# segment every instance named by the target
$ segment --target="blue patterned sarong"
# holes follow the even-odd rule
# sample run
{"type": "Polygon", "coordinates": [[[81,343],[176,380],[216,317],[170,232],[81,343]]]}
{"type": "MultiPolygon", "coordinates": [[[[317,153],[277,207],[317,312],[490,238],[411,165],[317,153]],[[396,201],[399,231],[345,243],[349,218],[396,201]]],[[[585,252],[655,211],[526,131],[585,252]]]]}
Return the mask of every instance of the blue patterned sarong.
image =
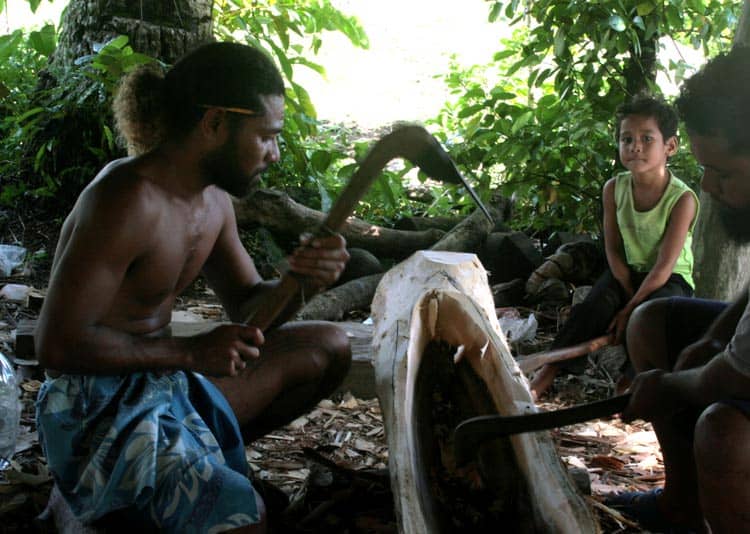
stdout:
{"type": "Polygon", "coordinates": [[[121,376],[98,376],[64,375],[46,380],[39,392],[36,408],[39,437],[51,471],[64,497],[79,520],[89,524],[115,511],[127,509],[127,518],[135,524],[168,532],[217,532],[259,522],[258,497],[249,480],[244,447],[236,418],[221,392],[200,374],[180,372],[162,375],[142,372],[121,376]]]}

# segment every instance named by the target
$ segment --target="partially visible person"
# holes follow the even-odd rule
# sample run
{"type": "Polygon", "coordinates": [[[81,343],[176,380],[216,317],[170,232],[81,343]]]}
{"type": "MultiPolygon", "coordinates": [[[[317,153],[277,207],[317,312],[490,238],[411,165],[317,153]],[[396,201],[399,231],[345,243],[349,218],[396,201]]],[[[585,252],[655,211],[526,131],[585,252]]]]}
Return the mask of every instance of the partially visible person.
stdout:
{"type": "MultiPolygon", "coordinates": [[[[244,444],[288,422],[334,391],[349,369],[350,349],[346,333],[331,324],[319,322],[289,322],[265,333],[243,323],[249,305],[268,294],[278,281],[263,281],[241,243],[230,195],[242,196],[258,184],[261,173],[279,160],[278,138],[284,121],[284,83],[274,63],[258,49],[238,44],[216,42],[194,49],[164,74],[144,67],[123,80],[114,106],[119,128],[135,155],[109,163],[85,189],[62,227],[47,294],[36,331],[37,354],[48,375],[36,401],[39,436],[54,480],[76,517],[84,523],[176,533],[236,531],[265,532],[267,523],[265,504],[249,479],[244,444]],[[202,272],[232,321],[203,334],[185,338],[172,337],[168,328],[177,296],[202,272]]],[[[335,283],[348,259],[343,237],[335,235],[307,240],[289,257],[290,268],[319,288],[335,283]]],[[[278,323],[285,321],[300,303],[296,301],[283,311],[278,323]]]]}
{"type": "MultiPolygon", "coordinates": [[[[697,195],[668,169],[667,162],[678,150],[677,130],[678,118],[675,109],[659,98],[641,94],[619,107],[616,116],[616,134],[620,161],[628,171],[611,178],[603,187],[603,218],[605,251],[608,267],[596,282],[583,302],[573,307],[570,316],[558,333],[550,346],[551,350],[571,346],[610,332],[613,343],[618,344],[623,340],[626,325],[635,307],[649,299],[670,296],[692,296],[694,285],[693,278],[692,234],[698,211],[697,195]]],[[[536,373],[529,386],[537,399],[548,389],[559,372],[563,370],[581,373],[588,359],[584,356],[568,362],[547,364],[536,373]]]]}
{"type": "MultiPolygon", "coordinates": [[[[634,312],[627,330],[628,345],[637,374],[631,386],[632,398],[621,418],[625,421],[643,419],[652,423],[661,447],[666,475],[664,487],[647,492],[626,493],[610,497],[607,502],[640,521],[643,527],[660,532],[711,532],[715,534],[750,532],[750,344],[750,311],[747,288],[732,304],[700,299],[659,299],[643,304],[634,312]]],[[[750,48],[737,48],[710,60],[702,69],[683,84],[676,105],[687,129],[693,154],[704,170],[702,187],[718,205],[726,231],[738,242],[750,243],[750,81],[750,48]]]]}

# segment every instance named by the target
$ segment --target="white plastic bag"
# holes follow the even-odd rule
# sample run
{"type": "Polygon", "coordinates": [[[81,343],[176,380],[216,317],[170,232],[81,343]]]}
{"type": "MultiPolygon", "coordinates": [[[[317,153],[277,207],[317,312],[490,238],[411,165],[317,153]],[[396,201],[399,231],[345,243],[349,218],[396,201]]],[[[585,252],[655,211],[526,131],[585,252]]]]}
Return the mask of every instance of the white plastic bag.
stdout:
{"type": "Polygon", "coordinates": [[[518,318],[510,316],[502,316],[498,318],[501,329],[506,336],[509,342],[518,343],[525,341],[533,341],[536,335],[538,324],[535,316],[532,312],[527,318],[518,318]]]}
{"type": "Polygon", "coordinates": [[[26,254],[26,249],[22,247],[13,245],[0,244],[0,276],[9,277],[15,268],[21,265],[26,254]]]}

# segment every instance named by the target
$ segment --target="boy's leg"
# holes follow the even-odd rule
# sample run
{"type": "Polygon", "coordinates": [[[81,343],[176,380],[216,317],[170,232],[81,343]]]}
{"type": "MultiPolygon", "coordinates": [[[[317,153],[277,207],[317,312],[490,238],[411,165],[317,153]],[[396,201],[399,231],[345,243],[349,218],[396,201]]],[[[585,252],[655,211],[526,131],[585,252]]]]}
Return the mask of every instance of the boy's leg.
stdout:
{"type": "MultiPolygon", "coordinates": [[[[570,316],[558,333],[550,346],[550,350],[566,347],[588,340],[605,333],[608,326],[617,311],[624,303],[624,295],[621,288],[608,269],[596,282],[587,296],[583,301],[572,308],[570,316]]],[[[545,365],[535,374],[530,384],[530,389],[537,398],[551,386],[556,375],[561,371],[565,371],[580,375],[586,368],[587,356],[582,357],[564,362],[545,365]]]]}
{"type": "Polygon", "coordinates": [[[319,400],[331,394],[346,376],[351,362],[351,351],[349,341],[345,332],[331,323],[319,322],[295,322],[286,324],[267,333],[265,343],[260,349],[260,358],[255,361],[249,361],[246,369],[236,377],[211,378],[212,382],[222,391],[237,417],[245,441],[249,442],[289,422],[314,407],[319,400]]]}

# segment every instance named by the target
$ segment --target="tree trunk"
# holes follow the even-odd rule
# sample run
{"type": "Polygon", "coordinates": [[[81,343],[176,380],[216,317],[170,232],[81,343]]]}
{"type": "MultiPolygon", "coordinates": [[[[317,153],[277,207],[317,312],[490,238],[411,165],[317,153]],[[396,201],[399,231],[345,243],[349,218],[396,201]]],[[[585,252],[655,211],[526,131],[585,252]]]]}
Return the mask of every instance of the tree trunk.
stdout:
{"type": "Polygon", "coordinates": [[[590,533],[599,532],[598,522],[566,472],[548,432],[529,433],[487,442],[478,448],[476,460],[460,467],[456,465],[453,438],[454,426],[470,416],[493,414],[514,415],[535,410],[528,384],[514,360],[497,321],[486,273],[473,253],[420,252],[387,273],[380,282],[373,304],[373,349],[377,389],[389,446],[389,469],[400,533],[410,534],[459,531],[590,533]]]}
{"type": "MultiPolygon", "coordinates": [[[[713,299],[726,300],[733,300],[747,284],[750,273],[750,245],[739,245],[729,238],[719,218],[715,203],[709,195],[701,190],[700,197],[700,213],[695,230],[694,244],[696,296],[713,299]]],[[[744,0],[742,13],[735,35],[734,46],[750,46],[750,2],[744,0]]]]}
{"type": "Polygon", "coordinates": [[[212,39],[212,0],[115,0],[106,2],[86,0],[71,0],[64,13],[59,41],[54,60],[56,64],[69,65],[82,56],[94,53],[95,44],[104,43],[118,35],[128,35],[131,47],[136,51],[157,58],[167,63],[172,63],[190,49],[212,39]]]}

